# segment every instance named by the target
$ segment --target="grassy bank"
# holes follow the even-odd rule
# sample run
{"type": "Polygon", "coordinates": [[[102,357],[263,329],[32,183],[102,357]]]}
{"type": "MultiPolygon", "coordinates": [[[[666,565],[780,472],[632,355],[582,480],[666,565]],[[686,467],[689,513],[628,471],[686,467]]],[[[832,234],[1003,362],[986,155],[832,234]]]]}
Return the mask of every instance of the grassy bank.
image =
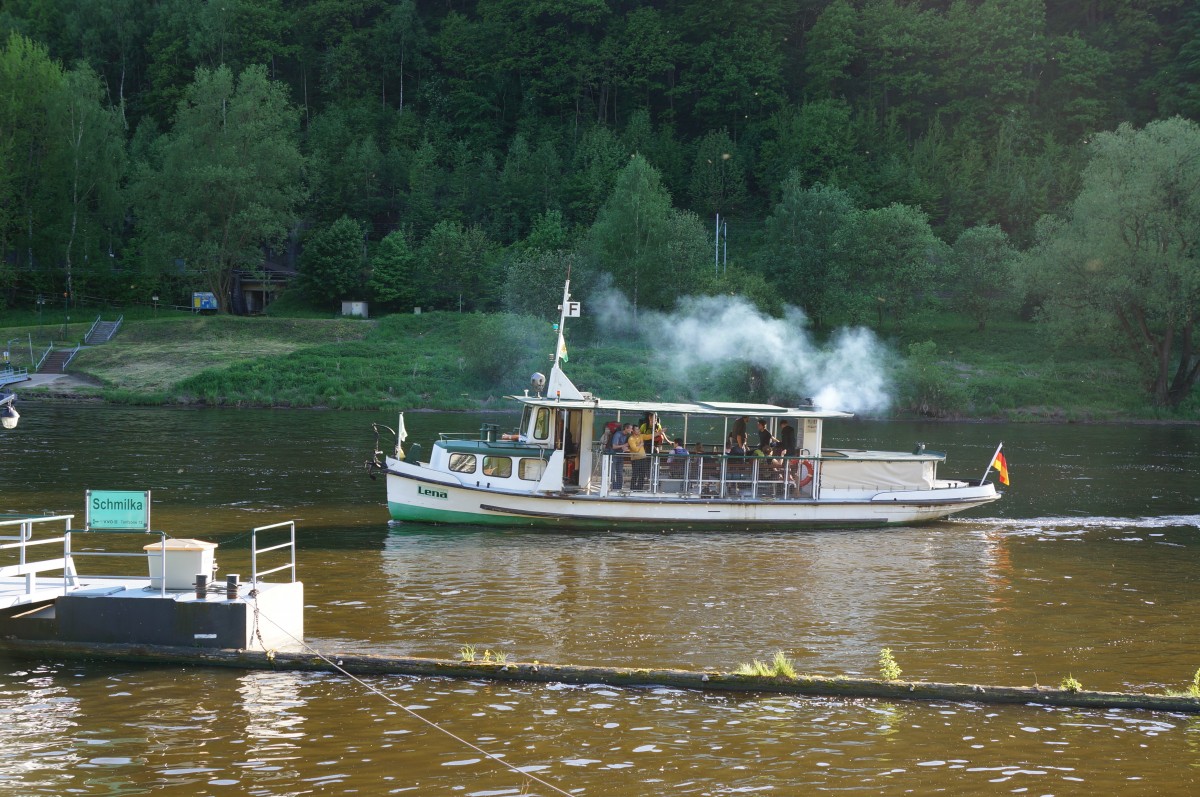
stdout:
{"type": "MultiPolygon", "coordinates": [[[[26,389],[27,394],[72,395],[117,403],[349,408],[460,409],[503,406],[501,396],[523,391],[532,370],[547,371],[554,335],[547,324],[529,319],[450,313],[390,316],[378,320],[208,316],[142,313],[128,317],[119,334],[108,344],[83,349],[69,369],[89,384],[26,389]]],[[[1069,420],[1163,419],[1196,420],[1200,416],[1195,399],[1178,414],[1165,414],[1149,406],[1133,367],[1104,351],[1055,348],[1030,324],[1015,321],[993,324],[984,332],[971,331],[960,318],[934,317],[884,338],[894,357],[895,414],[929,414],[945,417],[1069,420]]],[[[754,382],[746,366],[733,366],[701,383],[673,372],[650,351],[632,341],[589,341],[583,324],[572,331],[569,371],[579,387],[609,398],[683,400],[702,394],[710,398],[770,400],[773,394],[754,395],[754,382]]],[[[62,336],[62,328],[5,322],[18,319],[0,319],[0,335],[11,341],[14,365],[28,365],[30,336],[37,357],[53,336],[62,336]]],[[[85,334],[93,318],[67,326],[67,339],[76,341],[85,334]]]]}

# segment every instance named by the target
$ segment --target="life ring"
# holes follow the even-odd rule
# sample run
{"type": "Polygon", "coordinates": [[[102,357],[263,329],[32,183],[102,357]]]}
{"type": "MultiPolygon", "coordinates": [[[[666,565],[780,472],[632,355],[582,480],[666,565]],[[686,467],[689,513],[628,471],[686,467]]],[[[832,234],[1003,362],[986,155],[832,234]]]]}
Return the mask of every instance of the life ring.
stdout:
{"type": "Polygon", "coordinates": [[[803,488],[812,482],[814,474],[814,468],[811,460],[798,460],[796,472],[793,477],[797,489],[803,488]]]}

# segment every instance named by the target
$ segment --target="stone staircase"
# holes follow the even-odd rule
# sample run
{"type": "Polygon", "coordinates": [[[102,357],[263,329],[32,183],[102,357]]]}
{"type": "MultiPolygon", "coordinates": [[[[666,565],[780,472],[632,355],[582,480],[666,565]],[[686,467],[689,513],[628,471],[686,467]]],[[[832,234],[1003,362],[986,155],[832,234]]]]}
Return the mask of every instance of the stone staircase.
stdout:
{"type": "Polygon", "coordinates": [[[87,345],[96,345],[108,342],[113,336],[119,328],[123,320],[123,317],[115,321],[103,321],[98,319],[86,337],[84,343],[87,345]]]}
{"type": "Polygon", "coordinates": [[[63,348],[61,349],[55,349],[49,353],[38,368],[38,373],[61,373],[65,372],[67,364],[74,355],[76,351],[72,348],[63,348]]]}

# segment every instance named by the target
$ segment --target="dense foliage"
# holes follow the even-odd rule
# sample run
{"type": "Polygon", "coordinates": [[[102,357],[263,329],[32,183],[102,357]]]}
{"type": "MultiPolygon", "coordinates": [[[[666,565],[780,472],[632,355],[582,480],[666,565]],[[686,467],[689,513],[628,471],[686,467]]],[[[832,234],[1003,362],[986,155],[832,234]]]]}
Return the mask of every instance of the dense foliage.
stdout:
{"type": "MultiPolygon", "coordinates": [[[[1067,306],[1046,288],[1025,297],[1012,277],[1016,252],[1036,246],[1035,254],[1108,219],[1088,159],[1106,157],[1104,131],[1200,119],[1200,7],[1185,0],[727,0],[667,4],[628,0],[469,0],[435,3],[406,0],[7,0],[0,9],[0,304],[32,306],[38,295],[123,302],[184,302],[190,290],[213,290],[227,308],[231,283],[268,260],[300,265],[302,291],[321,307],[341,298],[367,298],[386,309],[545,312],[520,286],[571,267],[585,283],[614,281],[634,310],[667,308],[683,293],[743,292],[770,312],[795,303],[824,328],[849,321],[902,325],[923,308],[948,298],[980,328],[1006,308],[1045,301],[1046,314],[1067,306]],[[1037,226],[1046,214],[1060,215],[1066,227],[1037,226]]],[[[1197,316],[1196,301],[1183,308],[1150,307],[1135,353],[1179,364],[1179,332],[1163,337],[1162,324],[1197,316]]],[[[1196,243],[1174,242],[1169,267],[1195,283],[1196,243]]],[[[1158,368],[1150,378],[1160,403],[1175,404],[1188,379],[1164,385],[1158,368]]]]}

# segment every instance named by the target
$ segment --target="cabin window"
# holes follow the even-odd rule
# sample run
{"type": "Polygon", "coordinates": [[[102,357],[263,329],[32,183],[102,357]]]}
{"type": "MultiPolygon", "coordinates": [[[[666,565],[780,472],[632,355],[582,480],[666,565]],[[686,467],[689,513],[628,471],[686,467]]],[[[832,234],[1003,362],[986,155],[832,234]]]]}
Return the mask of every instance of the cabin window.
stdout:
{"type": "Polygon", "coordinates": [[[510,457],[485,456],[483,459],[483,474],[486,476],[500,478],[507,478],[511,476],[512,472],[512,461],[510,457]]]}
{"type": "Polygon", "coordinates": [[[451,471],[462,473],[474,473],[476,469],[476,456],[472,454],[452,453],[449,460],[449,467],[451,471]]]}
{"type": "Polygon", "coordinates": [[[535,458],[520,459],[518,473],[520,478],[525,480],[536,481],[540,480],[545,470],[545,461],[535,458]]]}
{"type": "Polygon", "coordinates": [[[542,407],[537,409],[534,437],[538,439],[547,439],[549,435],[550,413],[548,408],[542,407]]]}

